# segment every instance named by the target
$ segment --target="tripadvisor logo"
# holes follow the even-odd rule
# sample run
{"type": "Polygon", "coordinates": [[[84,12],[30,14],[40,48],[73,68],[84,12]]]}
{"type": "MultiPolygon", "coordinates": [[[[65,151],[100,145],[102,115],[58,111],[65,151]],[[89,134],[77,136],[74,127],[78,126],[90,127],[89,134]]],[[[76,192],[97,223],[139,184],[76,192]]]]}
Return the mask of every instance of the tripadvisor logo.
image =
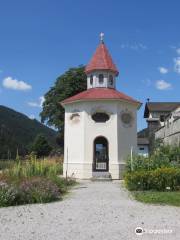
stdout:
{"type": "Polygon", "coordinates": [[[137,227],[135,230],[136,235],[142,235],[143,233],[143,229],[141,227],[137,227]]]}
{"type": "Polygon", "coordinates": [[[137,227],[135,230],[136,235],[143,235],[144,233],[147,234],[169,234],[173,233],[173,230],[171,229],[146,229],[146,228],[144,229],[140,227],[137,227]]]}

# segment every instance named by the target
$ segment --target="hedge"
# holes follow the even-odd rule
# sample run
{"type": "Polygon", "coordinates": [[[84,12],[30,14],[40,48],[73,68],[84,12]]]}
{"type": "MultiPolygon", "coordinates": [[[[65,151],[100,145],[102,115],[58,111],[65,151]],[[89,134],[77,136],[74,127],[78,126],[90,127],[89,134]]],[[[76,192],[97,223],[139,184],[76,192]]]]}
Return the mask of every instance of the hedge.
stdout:
{"type": "Polygon", "coordinates": [[[176,190],[180,189],[180,169],[178,168],[159,168],[159,169],[148,171],[143,171],[145,170],[139,171],[135,171],[130,173],[126,173],[125,176],[125,183],[128,189],[131,190],[156,190],[161,191],[172,190],[176,190]]]}

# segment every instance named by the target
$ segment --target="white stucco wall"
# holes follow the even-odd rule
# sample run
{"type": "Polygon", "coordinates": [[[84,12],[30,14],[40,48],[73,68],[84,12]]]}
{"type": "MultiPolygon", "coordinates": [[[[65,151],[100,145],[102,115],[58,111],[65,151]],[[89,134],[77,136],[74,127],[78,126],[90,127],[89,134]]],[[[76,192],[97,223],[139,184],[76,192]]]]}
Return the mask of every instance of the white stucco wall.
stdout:
{"type": "Polygon", "coordinates": [[[130,104],[130,103],[112,100],[103,100],[105,101],[98,100],[100,101],[78,102],[70,104],[65,106],[65,141],[64,172],[65,175],[68,165],[68,174],[73,175],[78,178],[92,178],[92,171],[94,139],[99,136],[103,136],[108,140],[109,146],[109,171],[113,178],[117,179],[122,178],[122,172],[124,167],[125,159],[130,152],[132,145],[136,150],[137,144],[137,121],[136,115],[137,105],[130,104]],[[92,120],[91,115],[96,112],[105,112],[109,114],[110,118],[107,122],[103,123],[97,123],[92,120]],[[121,119],[121,115],[122,111],[128,111],[132,112],[133,120],[132,126],[128,127],[123,126],[121,119]],[[70,118],[73,112],[80,114],[79,120],[72,121],[70,118]]]}
{"type": "Polygon", "coordinates": [[[101,136],[105,137],[107,139],[109,147],[109,169],[112,162],[118,162],[117,147],[118,147],[117,142],[117,104],[113,102],[99,101],[97,102],[90,102],[85,104],[85,110],[86,108],[85,115],[85,146],[85,155],[86,161],[92,165],[93,157],[93,144],[96,137],[101,136]],[[110,114],[110,118],[107,122],[103,123],[97,123],[92,120],[91,115],[96,112],[97,112],[100,111],[105,112],[110,114]]]}
{"type": "Polygon", "coordinates": [[[175,120],[174,121],[173,118],[169,119],[165,122],[165,126],[158,130],[155,134],[155,139],[162,139],[165,144],[172,145],[174,146],[177,145],[179,146],[180,144],[180,119],[175,120]]]}
{"type": "Polygon", "coordinates": [[[137,152],[138,154],[138,155],[146,157],[148,157],[149,153],[149,150],[148,145],[138,145],[137,151],[139,152],[137,152]]]}

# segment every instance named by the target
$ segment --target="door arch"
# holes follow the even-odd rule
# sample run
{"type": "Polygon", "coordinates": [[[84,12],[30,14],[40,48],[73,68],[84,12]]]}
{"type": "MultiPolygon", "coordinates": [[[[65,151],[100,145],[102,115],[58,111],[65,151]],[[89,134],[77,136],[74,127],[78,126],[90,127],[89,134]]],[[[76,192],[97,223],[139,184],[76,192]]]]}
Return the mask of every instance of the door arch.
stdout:
{"type": "Polygon", "coordinates": [[[101,136],[97,137],[96,137],[94,141],[94,149],[93,166],[93,171],[108,171],[109,169],[109,146],[108,141],[105,137],[101,136]]]}

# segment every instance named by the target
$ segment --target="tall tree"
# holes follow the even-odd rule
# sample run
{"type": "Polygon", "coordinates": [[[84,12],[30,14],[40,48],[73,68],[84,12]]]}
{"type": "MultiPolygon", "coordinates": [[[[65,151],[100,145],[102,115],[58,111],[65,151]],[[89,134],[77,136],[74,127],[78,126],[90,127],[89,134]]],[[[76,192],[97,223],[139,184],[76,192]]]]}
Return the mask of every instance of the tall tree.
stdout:
{"type": "Polygon", "coordinates": [[[81,67],[71,68],[63,74],[57,78],[57,79],[53,87],[51,87],[49,91],[45,94],[45,100],[43,104],[43,108],[41,114],[40,112],[41,120],[44,124],[45,121],[49,126],[53,126],[59,130],[60,134],[58,138],[58,144],[63,145],[64,120],[64,109],[61,105],[60,102],[67,98],[72,96],[82,91],[86,90],[87,86],[86,80],[86,76],[84,70],[84,66],[79,66],[81,67]]]}
{"type": "Polygon", "coordinates": [[[38,156],[36,157],[43,157],[48,156],[52,149],[52,148],[49,144],[44,135],[40,134],[38,134],[34,141],[33,145],[32,146],[32,151],[36,153],[35,154],[38,156]]]}

